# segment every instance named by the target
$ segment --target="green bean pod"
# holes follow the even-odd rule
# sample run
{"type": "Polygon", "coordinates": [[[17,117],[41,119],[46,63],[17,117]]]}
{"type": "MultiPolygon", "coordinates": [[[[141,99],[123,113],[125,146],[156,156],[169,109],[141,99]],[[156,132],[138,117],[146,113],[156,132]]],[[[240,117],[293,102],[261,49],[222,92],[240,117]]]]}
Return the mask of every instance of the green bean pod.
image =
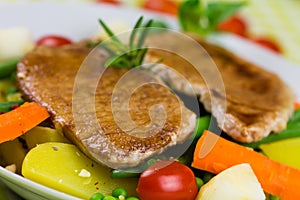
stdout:
{"type": "Polygon", "coordinates": [[[128,171],[118,170],[116,169],[111,172],[111,177],[114,178],[136,178],[140,176],[140,173],[126,172],[128,171]]]}
{"type": "Polygon", "coordinates": [[[16,101],[2,102],[0,102],[0,113],[10,112],[8,111],[12,110],[13,106],[17,105],[18,106],[22,105],[24,102],[24,100],[20,100],[16,101]]]}
{"type": "Polygon", "coordinates": [[[16,69],[16,67],[20,59],[21,58],[10,58],[12,59],[8,59],[0,61],[0,78],[3,78],[8,76],[13,73],[16,69]]]}

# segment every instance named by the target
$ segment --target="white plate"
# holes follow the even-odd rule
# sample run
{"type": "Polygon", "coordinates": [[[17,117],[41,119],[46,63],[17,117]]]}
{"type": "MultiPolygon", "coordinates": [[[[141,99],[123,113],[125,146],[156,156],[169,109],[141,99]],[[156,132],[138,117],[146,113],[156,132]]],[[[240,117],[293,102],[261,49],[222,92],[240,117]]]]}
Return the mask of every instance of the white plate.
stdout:
{"type": "MultiPolygon", "coordinates": [[[[172,28],[178,28],[176,20],[171,17],[133,9],[116,7],[107,5],[79,3],[74,4],[66,3],[11,3],[9,4],[0,4],[0,28],[21,26],[29,28],[33,33],[35,39],[46,34],[55,34],[64,35],[74,40],[88,37],[96,33],[99,27],[97,19],[102,17],[108,24],[111,22],[122,21],[131,26],[139,16],[143,15],[150,18],[159,18],[168,21],[172,28]]],[[[259,47],[238,37],[230,35],[213,35],[210,39],[214,41],[245,58],[263,67],[280,75],[295,91],[299,100],[300,94],[299,79],[300,67],[290,63],[281,57],[273,53],[259,47]]],[[[54,190],[33,182],[10,172],[0,167],[0,176],[2,181],[11,189],[25,198],[30,200],[39,199],[76,199],[76,198],[54,190]]]]}

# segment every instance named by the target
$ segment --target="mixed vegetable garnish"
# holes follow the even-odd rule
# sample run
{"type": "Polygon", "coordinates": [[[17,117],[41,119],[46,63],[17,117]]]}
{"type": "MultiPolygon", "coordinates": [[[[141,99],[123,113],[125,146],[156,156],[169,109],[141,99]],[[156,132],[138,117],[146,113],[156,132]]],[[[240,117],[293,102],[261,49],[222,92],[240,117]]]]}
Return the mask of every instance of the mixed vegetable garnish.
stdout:
{"type": "MultiPolygon", "coordinates": [[[[154,158],[147,161],[144,165],[144,173],[133,173],[126,171],[111,169],[94,162],[81,152],[78,148],[65,138],[60,130],[53,128],[47,120],[49,115],[45,109],[38,104],[26,102],[22,98],[17,89],[15,76],[17,63],[22,55],[18,53],[14,56],[0,57],[0,113],[0,150],[1,166],[16,165],[16,172],[31,180],[35,181],[50,187],[81,198],[93,200],[110,200],[118,199],[122,200],[151,199],[209,199],[229,196],[238,198],[255,197],[259,199],[265,198],[264,192],[268,193],[268,198],[275,199],[277,195],[282,199],[300,199],[299,183],[300,175],[300,163],[297,158],[300,151],[300,103],[295,101],[295,111],[288,123],[286,129],[279,134],[272,133],[267,137],[257,142],[249,143],[239,143],[228,138],[217,136],[207,130],[210,124],[210,120],[215,120],[208,113],[198,118],[191,145],[183,155],[176,160],[162,160],[154,158]],[[201,158],[201,149],[205,137],[217,138],[217,142],[210,154],[201,158]],[[218,192],[217,188],[225,188],[218,192]],[[214,191],[212,196],[210,191],[214,191]]],[[[234,17],[230,18],[234,12],[246,3],[244,2],[226,3],[214,2],[206,3],[196,0],[189,0],[182,3],[179,10],[179,19],[183,30],[197,33],[205,37],[212,32],[222,30],[228,30],[228,24],[224,20],[238,20],[234,17]]],[[[147,29],[142,30],[137,38],[136,29],[154,26],[151,20],[144,25],[142,16],[135,25],[130,37],[129,45],[122,44],[103,21],[99,21],[106,33],[113,38],[114,44],[104,48],[113,57],[106,62],[107,67],[127,68],[141,65],[148,49],[142,46],[147,35],[147,29]],[[116,59],[115,54],[123,54],[116,59]]],[[[48,35],[36,41],[35,45],[47,45],[56,47],[73,43],[69,38],[55,35],[48,35]]],[[[237,34],[243,35],[246,32],[235,29],[237,34]]],[[[32,49],[28,48],[23,54],[32,49]]]]}

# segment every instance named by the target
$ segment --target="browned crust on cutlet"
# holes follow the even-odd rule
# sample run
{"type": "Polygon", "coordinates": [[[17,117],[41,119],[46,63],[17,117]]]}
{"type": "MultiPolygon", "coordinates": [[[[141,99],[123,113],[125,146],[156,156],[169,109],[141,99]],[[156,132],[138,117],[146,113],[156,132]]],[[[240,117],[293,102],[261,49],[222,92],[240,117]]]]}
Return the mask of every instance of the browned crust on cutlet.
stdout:
{"type": "Polygon", "coordinates": [[[151,69],[160,76],[163,75],[164,80],[173,88],[188,94],[196,93],[207,110],[211,112],[217,119],[219,125],[228,135],[241,142],[250,142],[257,141],[267,136],[272,131],[278,133],[286,127],[286,124],[293,111],[293,103],[295,96],[291,88],[282,81],[279,76],[237,56],[222,48],[211,43],[205,41],[192,34],[192,39],[203,47],[205,51],[189,52],[191,48],[177,39],[172,42],[172,35],[165,33],[151,36],[148,40],[149,46],[164,41],[174,52],[167,52],[163,50],[153,49],[150,52],[149,60],[155,60],[162,57],[164,64],[176,70],[176,72],[162,68],[158,65],[157,67],[151,69]],[[220,73],[225,87],[225,95],[221,94],[217,94],[214,96],[216,100],[212,106],[210,95],[218,92],[218,88],[208,88],[203,78],[188,60],[175,54],[183,51],[188,52],[196,59],[201,59],[205,64],[214,62],[215,64],[208,64],[202,68],[216,67],[220,73]],[[179,76],[184,76],[192,86],[193,90],[187,89],[186,85],[179,76]],[[226,99],[226,106],[224,109],[220,106],[224,98],[226,99]]]}
{"type": "MultiPolygon", "coordinates": [[[[97,124],[89,120],[93,111],[88,109],[77,109],[77,116],[81,116],[83,120],[87,120],[83,127],[77,124],[72,112],[72,103],[80,105],[85,102],[85,97],[72,99],[74,87],[75,79],[77,72],[91,50],[81,43],[57,48],[42,46],[38,47],[33,51],[27,54],[21,61],[18,66],[18,83],[22,93],[28,99],[36,102],[46,107],[51,115],[53,121],[56,126],[62,129],[67,137],[81,148],[84,152],[95,160],[116,168],[127,166],[134,166],[153,155],[161,152],[168,147],[185,141],[193,131],[196,122],[195,114],[185,108],[182,102],[166,87],[150,73],[143,71],[138,71],[138,77],[143,78],[143,76],[157,82],[153,84],[146,85],[134,91],[129,103],[129,113],[134,123],[141,126],[149,125],[151,121],[149,117],[149,109],[154,105],[158,103],[163,105],[167,118],[162,128],[152,133],[152,136],[142,138],[137,136],[130,135],[131,133],[140,134],[139,130],[129,130],[126,132],[115,122],[111,106],[112,100],[112,95],[115,85],[124,74],[128,72],[128,69],[107,68],[103,74],[97,87],[95,99],[95,105],[97,124]]],[[[90,82],[87,80],[81,84],[88,91],[90,82]]],[[[126,102],[120,101],[117,111],[122,111],[122,107],[126,102]]],[[[119,122],[126,126],[127,120],[119,122]]],[[[127,85],[123,85],[125,95],[127,85]]],[[[83,95],[89,95],[88,92],[83,95]]]]}

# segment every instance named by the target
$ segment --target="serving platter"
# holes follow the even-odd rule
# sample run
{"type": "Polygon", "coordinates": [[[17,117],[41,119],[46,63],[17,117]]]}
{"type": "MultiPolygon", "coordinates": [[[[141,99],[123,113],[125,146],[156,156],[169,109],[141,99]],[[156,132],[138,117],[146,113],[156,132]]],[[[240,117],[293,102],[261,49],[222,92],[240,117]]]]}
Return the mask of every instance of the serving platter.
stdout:
{"type": "MultiPolygon", "coordinates": [[[[74,41],[92,36],[99,31],[99,26],[97,20],[99,17],[108,23],[124,23],[131,27],[139,16],[143,15],[147,18],[152,18],[166,21],[172,29],[178,29],[178,25],[176,19],[170,16],[153,13],[131,8],[123,8],[105,4],[79,3],[55,3],[43,2],[41,3],[14,3],[0,4],[0,19],[0,28],[17,27],[25,27],[32,31],[33,38],[36,39],[47,34],[56,34],[66,36],[70,38],[74,41]]],[[[265,49],[261,48],[254,44],[240,37],[227,34],[216,34],[209,37],[210,40],[226,48],[244,58],[260,66],[276,73],[289,85],[292,87],[296,94],[298,101],[300,98],[300,87],[299,82],[300,66],[290,63],[282,57],[265,49]]],[[[79,199],[63,193],[62,193],[31,181],[0,167],[0,179],[6,186],[19,195],[26,199],[79,199]]],[[[7,195],[6,199],[20,199],[17,195],[7,195]]]]}

